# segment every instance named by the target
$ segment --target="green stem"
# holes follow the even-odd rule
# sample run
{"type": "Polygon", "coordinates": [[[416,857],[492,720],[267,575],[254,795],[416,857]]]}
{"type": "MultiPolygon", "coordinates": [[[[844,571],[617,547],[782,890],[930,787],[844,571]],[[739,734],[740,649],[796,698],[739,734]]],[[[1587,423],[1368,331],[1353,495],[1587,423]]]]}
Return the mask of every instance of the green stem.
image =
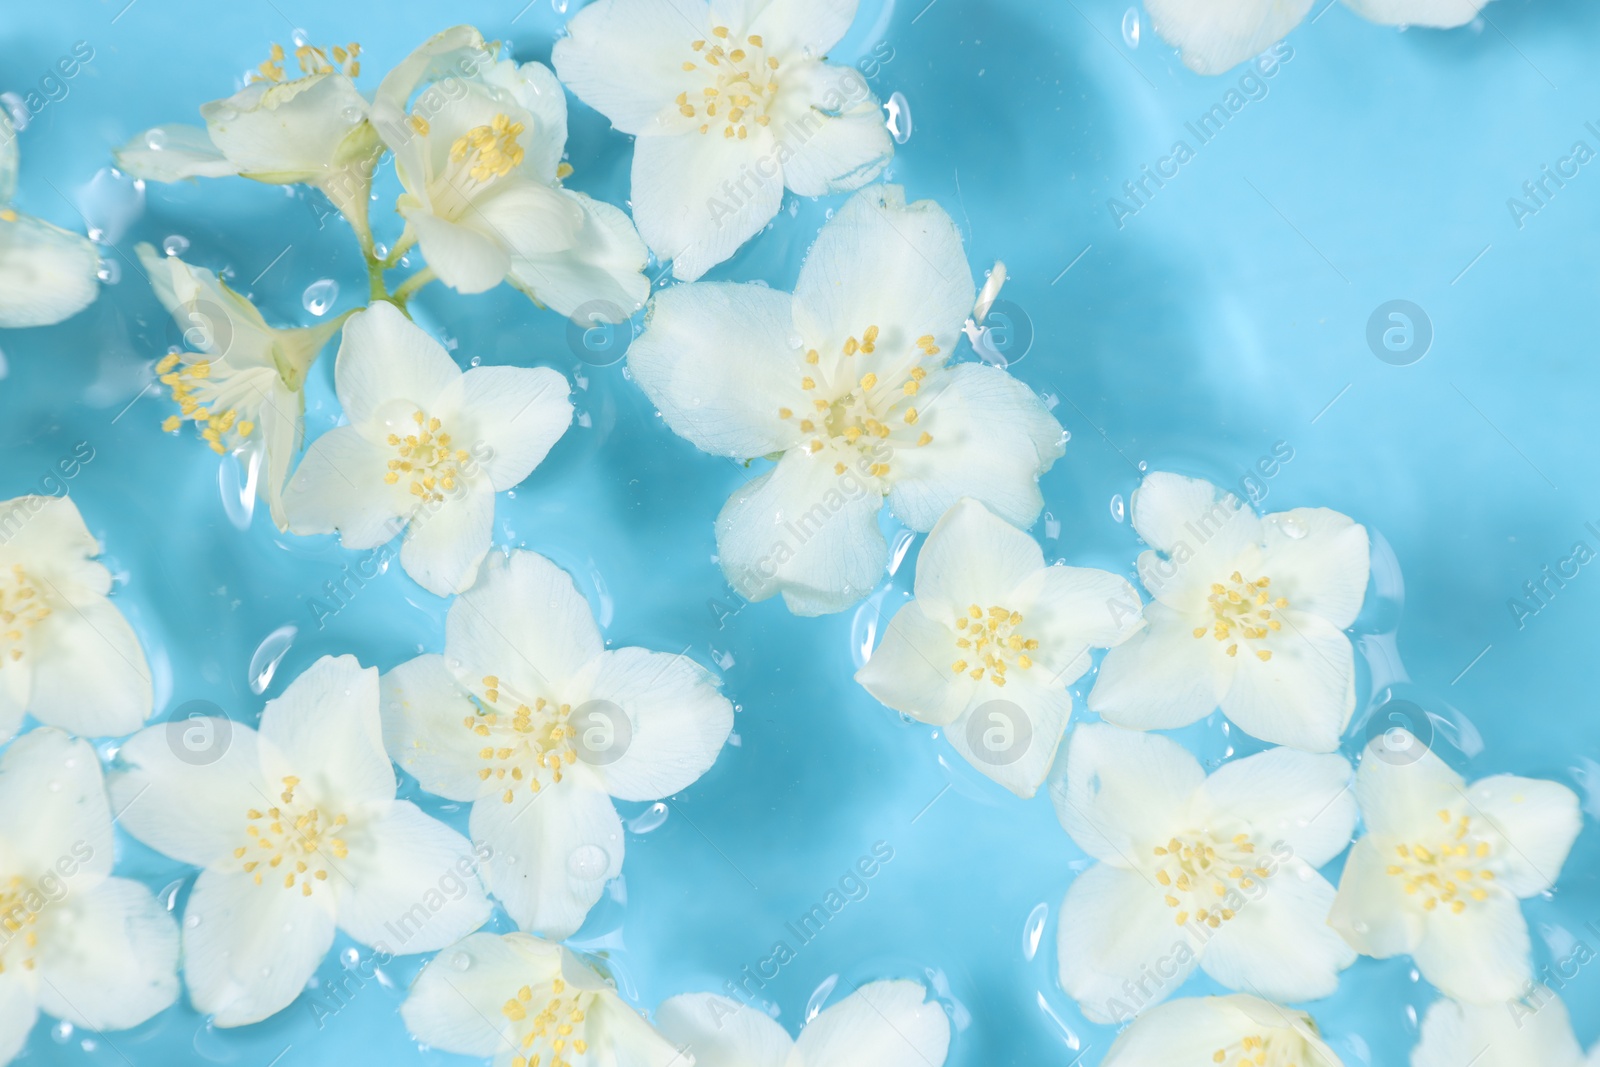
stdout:
{"type": "Polygon", "coordinates": [[[383,261],[382,265],[385,270],[393,268],[398,265],[400,260],[416,243],[416,239],[408,226],[387,256],[383,261]]]}
{"type": "Polygon", "coordinates": [[[403,312],[411,296],[437,277],[432,267],[425,267],[409,277],[395,290],[390,298],[403,312]]]}
{"type": "Polygon", "coordinates": [[[369,301],[388,300],[389,295],[384,278],[384,263],[370,253],[365,257],[369,276],[369,301]]]}

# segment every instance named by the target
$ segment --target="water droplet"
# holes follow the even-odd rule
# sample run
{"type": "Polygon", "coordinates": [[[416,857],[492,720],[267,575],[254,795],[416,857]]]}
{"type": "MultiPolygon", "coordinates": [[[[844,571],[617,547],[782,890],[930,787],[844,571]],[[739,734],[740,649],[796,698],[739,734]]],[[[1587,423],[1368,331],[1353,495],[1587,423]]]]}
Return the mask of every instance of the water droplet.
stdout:
{"type": "Polygon", "coordinates": [[[1121,523],[1125,520],[1125,504],[1124,499],[1121,494],[1114,494],[1110,501],[1110,514],[1114,521],[1121,523]]]}
{"type": "Polygon", "coordinates": [[[569,6],[569,0],[552,0],[552,7],[556,14],[565,14],[569,6]]]}
{"type": "Polygon", "coordinates": [[[1303,539],[1308,534],[1308,526],[1303,520],[1296,516],[1286,514],[1278,519],[1279,527],[1286,537],[1295,540],[1303,539]]]}
{"type": "Polygon", "coordinates": [[[190,913],[185,915],[184,922],[184,926],[189,929],[193,929],[197,927],[201,924],[201,919],[197,914],[190,913]]]}
{"type": "Polygon", "coordinates": [[[100,263],[97,273],[99,280],[108,285],[114,285],[121,281],[121,266],[116,260],[104,259],[100,263]]]}
{"type": "Polygon", "coordinates": [[[64,1044],[71,1039],[74,1031],[73,1025],[70,1022],[62,1021],[56,1024],[51,1030],[51,1038],[60,1044],[64,1044]]]}
{"type": "Polygon", "coordinates": [[[292,30],[291,37],[293,44],[296,48],[304,47],[308,44],[309,38],[308,32],[302,28],[296,28],[292,30]]]}
{"type": "Polygon", "coordinates": [[[231,105],[224,102],[216,104],[211,111],[211,118],[215,120],[219,120],[223,122],[230,122],[238,117],[240,113],[236,108],[231,105]]]}
{"type": "Polygon", "coordinates": [[[806,1024],[815,1019],[822,1009],[823,1005],[839,983],[839,975],[833,974],[823,980],[812,993],[805,1008],[804,1019],[806,1024]]]}
{"type": "Polygon", "coordinates": [[[86,230],[92,241],[117,244],[131,225],[143,214],[145,205],[145,187],[143,181],[135,179],[113,168],[101,168],[75,196],[75,202],[84,218],[86,230]]]}
{"type": "Polygon", "coordinates": [[[307,311],[319,317],[326,314],[337,299],[339,292],[339,284],[331,279],[321,279],[310,284],[302,293],[302,304],[307,311]]]}
{"type": "Polygon", "coordinates": [[[347,968],[353,968],[360,961],[360,954],[354,947],[343,950],[340,954],[340,959],[342,964],[347,968]]]}
{"type": "Polygon", "coordinates": [[[1060,537],[1062,524],[1060,520],[1051,513],[1047,511],[1044,515],[1045,534],[1047,539],[1055,540],[1060,537]]]}
{"type": "Polygon", "coordinates": [[[167,142],[167,134],[158,126],[147,131],[145,135],[145,143],[147,148],[153,151],[163,151],[167,142]]]}
{"type": "Polygon", "coordinates": [[[609,857],[605,850],[596,845],[584,844],[573,850],[568,859],[567,865],[570,875],[583,880],[594,880],[604,877],[609,865],[609,857]]]}
{"type": "Polygon", "coordinates": [[[361,122],[365,116],[364,110],[358,106],[353,105],[345,107],[341,111],[341,116],[348,125],[355,125],[361,122]]]}
{"type": "Polygon", "coordinates": [[[901,92],[896,91],[891,96],[888,102],[884,105],[889,114],[886,126],[897,144],[906,144],[912,133],[912,118],[908,101],[901,92]]]}
{"type": "Polygon", "coordinates": [[[452,968],[459,972],[464,972],[470,969],[472,965],[472,958],[465,952],[458,951],[452,954],[449,961],[452,968]]]}
{"type": "Polygon", "coordinates": [[[637,834],[646,834],[658,828],[667,821],[669,809],[665,803],[657,802],[626,824],[630,832],[637,834]]]}
{"type": "Polygon", "coordinates": [[[1044,903],[1040,903],[1031,910],[1025,923],[1023,934],[1023,951],[1024,959],[1030,961],[1034,959],[1040,944],[1049,907],[1044,903]]]}
{"type": "Polygon", "coordinates": [[[1123,17],[1121,27],[1123,39],[1130,48],[1137,48],[1140,41],[1141,29],[1140,16],[1137,8],[1128,8],[1123,17]]]}
{"type": "Polygon", "coordinates": [[[243,463],[233,456],[222,456],[218,470],[219,488],[225,512],[234,526],[241,530],[249,529],[252,519],[256,500],[256,487],[262,460],[261,448],[253,447],[242,455],[243,463]]]}
{"type": "Polygon", "coordinates": [[[188,239],[180,235],[174,234],[165,238],[162,244],[164,252],[169,256],[181,256],[191,247],[188,239]]]}

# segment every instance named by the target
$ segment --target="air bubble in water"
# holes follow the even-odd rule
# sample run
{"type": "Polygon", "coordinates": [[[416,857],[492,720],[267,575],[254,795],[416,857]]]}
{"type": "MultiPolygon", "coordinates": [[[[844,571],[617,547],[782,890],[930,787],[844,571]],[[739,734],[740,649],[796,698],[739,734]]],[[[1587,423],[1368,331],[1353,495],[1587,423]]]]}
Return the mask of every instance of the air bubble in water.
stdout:
{"type": "Polygon", "coordinates": [[[328,312],[339,295],[339,287],[337,282],[331,279],[321,279],[310,284],[303,292],[302,303],[305,309],[312,314],[320,317],[328,312]]]}
{"type": "Polygon", "coordinates": [[[889,114],[887,127],[897,144],[906,144],[912,133],[912,118],[907,99],[901,92],[897,91],[891,95],[889,100],[885,106],[889,114]]]}
{"type": "Polygon", "coordinates": [[[1141,28],[1140,17],[1137,8],[1128,8],[1123,17],[1121,27],[1123,38],[1130,48],[1137,48],[1140,41],[1141,28]]]}
{"type": "Polygon", "coordinates": [[[1110,502],[1110,513],[1115,522],[1122,523],[1125,518],[1125,505],[1124,500],[1121,494],[1114,494],[1110,502]]]}
{"type": "Polygon", "coordinates": [[[166,237],[162,243],[163,251],[169,256],[182,256],[190,247],[190,241],[183,236],[174,234],[166,237]]]}

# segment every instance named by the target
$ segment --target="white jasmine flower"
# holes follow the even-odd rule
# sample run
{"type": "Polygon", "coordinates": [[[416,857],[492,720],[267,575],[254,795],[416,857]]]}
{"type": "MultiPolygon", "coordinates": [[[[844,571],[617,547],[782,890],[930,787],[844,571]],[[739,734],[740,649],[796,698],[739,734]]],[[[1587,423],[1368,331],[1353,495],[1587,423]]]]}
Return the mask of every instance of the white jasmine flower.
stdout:
{"type": "Polygon", "coordinates": [[[487,45],[474,27],[458,26],[434,36],[384,78],[374,101],[374,121],[395,154],[397,173],[405,189],[396,206],[408,224],[397,250],[418,242],[430,268],[448,286],[467,293],[487,290],[504,280],[566,316],[588,301],[603,301],[624,317],[642,305],[651,285],[641,272],[649,254],[623,211],[562,187],[561,181],[572,169],[561,161],[566,141],[566,101],[561,85],[545,65],[495,59],[498,45],[487,45]]]}
{"type": "Polygon", "coordinates": [[[1103,1067],[1263,1067],[1342,1067],[1342,1061],[1321,1038],[1314,1019],[1304,1012],[1286,1008],[1254,996],[1236,995],[1184,999],[1161,1005],[1137,1019],[1117,1037],[1103,1061],[1103,1067]]]}
{"type": "Polygon", "coordinates": [[[785,187],[804,197],[857,190],[882,172],[894,150],[876,98],[855,69],[825,64],[825,53],[845,35],[857,11],[855,0],[821,3],[768,0],[733,5],[692,0],[600,0],[585,7],[568,23],[568,36],[556,41],[552,61],[563,82],[623,132],[635,136],[631,202],[643,238],[661,259],[672,258],[675,277],[691,281],[725,259],[777,215],[785,187]]]}
{"type": "Polygon", "coordinates": [[[164,420],[163,429],[172,432],[189,419],[214,453],[237,452],[247,465],[258,467],[255,486],[280,530],[287,526],[281,498],[292,460],[303,440],[304,383],[311,365],[349,314],[311,327],[280,329],[269,327],[258,309],[210,271],[161,254],[145,243],[135,249],[155,294],[180,327],[184,341],[193,351],[170,353],[157,362],[156,370],[181,412],[164,420]]]}
{"type": "Polygon", "coordinates": [[[1167,737],[1102,725],[1078,726],[1069,745],[1065,778],[1053,783],[1052,794],[1061,822],[1078,845],[1101,862],[1074,879],[1061,906],[1058,947],[1061,983],[1088,1018],[1101,1024],[1122,1021],[1173,992],[1197,965],[1218,983],[1286,1002],[1328,997],[1338,986],[1338,973],[1357,957],[1326,922],[1336,891],[1317,871],[1348,846],[1358,812],[1349,790],[1351,770],[1343,758],[1279,748],[1227,763],[1208,778],[1196,758],[1167,737]]]}
{"type": "Polygon", "coordinates": [[[205,128],[176,124],[158,127],[137,135],[115,153],[118,167],[136,178],[165,182],[195,177],[241,176],[269,184],[310,184],[322,190],[355,229],[365,249],[372,248],[367,211],[372,172],[383,148],[368,118],[368,104],[351,80],[360,73],[360,45],[325,49],[302,44],[294,52],[302,77],[286,77],[284,48],[274,45],[269,59],[258,67],[256,80],[234,95],[200,107],[205,128]]]}
{"type": "MultiPolygon", "coordinates": [[[[1573,791],[1555,782],[1509,775],[1489,776],[1470,785],[1430,750],[1410,762],[1387,759],[1379,741],[1369,748],[1357,774],[1355,789],[1367,832],[1351,850],[1329,922],[1358,952],[1380,958],[1410,954],[1423,976],[1447,996],[1478,1003],[1506,1001],[1522,995],[1532,978],[1529,933],[1519,902],[1553,886],[1581,825],[1578,800],[1573,791]]],[[[1421,750],[1421,742],[1410,737],[1409,751],[1421,750]]]]}
{"type": "Polygon", "coordinates": [[[621,872],[625,838],[611,799],[656,800],[689,786],[711,766],[732,729],[733,711],[710,675],[689,659],[635,648],[606,649],[586,601],[565,572],[532,551],[491,555],[479,584],[458,597],[448,614],[445,654],[420,656],[384,675],[384,739],[395,759],[429,791],[456,801],[472,801],[471,834],[494,850],[484,876],[517,925],[556,938],[576,932],[608,880],[621,872]]]}
{"type": "Polygon", "coordinates": [[[777,466],[737,489],[716,521],[717,546],[724,572],[741,597],[758,601],[781,591],[790,610],[806,616],[838,611],[863,598],[883,575],[889,553],[877,519],[885,501],[901,523],[925,532],[959,499],[970,496],[1013,525],[1029,527],[1043,507],[1037,478],[1064,453],[1064,432],[1032,390],[1002,371],[977,363],[948,363],[975,293],[958,231],[947,214],[930,200],[906,205],[900,187],[881,186],[858,193],[824,226],[805,261],[793,296],[760,285],[704,283],[671,287],[653,298],[644,333],[629,348],[628,367],[673,430],[708,453],[741,459],[772,456],[777,466]]]}
{"type": "Polygon", "coordinates": [[[1600,1044],[1595,1045],[1586,1058],[1574,1033],[1568,1011],[1560,999],[1546,987],[1539,986],[1532,997],[1496,1004],[1470,1004],[1447,1000],[1436,1001],[1424,1015],[1419,1042],[1409,1059],[1412,1067],[1600,1067],[1600,1044]]]}
{"type": "Polygon", "coordinates": [[[265,706],[258,730],[227,719],[206,720],[213,747],[200,755],[173,743],[165,726],[145,729],[124,742],[109,784],[124,830],[159,852],[202,869],[185,910],[183,941],[186,980],[194,1007],[223,1028],[257,1022],[286,1007],[298,996],[330,947],[336,927],[357,941],[394,955],[434,951],[482,925],[492,910],[475,878],[462,878],[480,859],[463,836],[395,796],[396,778],[380,737],[378,672],[347,656],[322,657],[265,706]]]}
{"type": "Polygon", "coordinates": [[[114,852],[112,820],[97,756],[90,745],[51,728],[38,728],[9,745],[0,761],[0,917],[0,1064],[8,1063],[21,1051],[40,1012],[92,1030],[122,1030],[139,1025],[174,1002],[179,991],[176,973],[179,939],[176,924],[146,886],[112,875],[114,852]]]}
{"type": "Polygon", "coordinates": [[[925,1000],[926,989],[916,981],[886,980],[867,983],[807,1021],[797,1040],[790,1037],[781,1025],[757,1009],[722,996],[703,993],[678,995],[664,1002],[656,1011],[659,1031],[686,1049],[696,1067],[941,1067],[947,1056],[951,1027],[943,1009],[936,1001],[925,1000]]]}
{"type": "Polygon", "coordinates": [[[1073,706],[1068,687],[1090,668],[1090,649],[1109,647],[1125,640],[1141,626],[1139,598],[1127,580],[1104,571],[1058,565],[1046,567],[1039,544],[971,499],[963,499],[940,519],[918,554],[914,600],[902,606],[887,626],[881,643],[855,678],[886,706],[946,729],[947,738],[974,767],[1021,796],[1032,796],[1047,774],[1073,706]]]}
{"type": "Polygon", "coordinates": [[[14,736],[25,714],[80,736],[120,736],[138,729],[152,712],[152,684],[144,651],[131,626],[108,598],[112,585],[111,571],[93,558],[102,551],[70,497],[24,496],[0,503],[0,741],[14,736]]]}
{"type": "Polygon", "coordinates": [[[284,494],[290,528],[300,535],[338,531],[346,549],[373,549],[406,530],[400,561],[408,574],[430,592],[446,596],[469,588],[491,543],[495,494],[523,481],[570,425],[572,410],[566,378],[550,368],[478,367],[463,374],[444,348],[391,304],[379,301],[347,322],[335,366],[336,391],[347,422],[314,440],[284,494]]]}
{"type": "Polygon", "coordinates": [[[4,107],[0,105],[0,329],[52,325],[73,316],[94,301],[98,294],[99,255],[93,244],[85,238],[18,211],[10,206],[16,193],[19,156],[16,131],[4,107]]]}
{"type": "Polygon", "coordinates": [[[1260,518],[1230,494],[1222,495],[1207,481],[1154,471],[1131,497],[1132,526],[1151,547],[1137,559],[1142,582],[1156,599],[1144,608],[1149,628],[1106,656],[1087,702],[1108,721],[1140,729],[1176,728],[1194,722],[1218,707],[1239,727],[1262,740],[1312,751],[1334,751],[1355,707],[1353,648],[1344,630],[1353,624],[1364,598],[1371,563],[1366,530],[1345,515],[1323,508],[1299,508],[1260,518]]]}

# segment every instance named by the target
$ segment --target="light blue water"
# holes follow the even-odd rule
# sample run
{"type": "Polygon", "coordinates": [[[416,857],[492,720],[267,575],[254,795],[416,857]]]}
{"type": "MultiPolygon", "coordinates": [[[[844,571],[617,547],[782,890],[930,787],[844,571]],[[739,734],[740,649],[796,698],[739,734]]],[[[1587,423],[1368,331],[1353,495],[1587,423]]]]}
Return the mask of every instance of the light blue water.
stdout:
{"type": "MultiPolygon", "coordinates": [[[[1126,4],[1096,0],[868,0],[835,60],[877,59],[874,90],[909,102],[914,128],[889,172],[915,198],[937,198],[964,229],[975,270],[1006,260],[1010,313],[1035,333],[1016,374],[1050,399],[1073,441],[1044,484],[1048,515],[1035,530],[1050,557],[1130,573],[1138,542],[1119,511],[1145,463],[1234,485],[1281,441],[1294,455],[1266,485],[1268,509],[1325,504],[1382,535],[1362,632],[1380,681],[1408,674],[1410,699],[1468,721],[1481,742],[1453,761],[1471,777],[1506,771],[1567,781],[1585,797],[1588,819],[1554,895],[1525,904],[1541,966],[1600,918],[1599,577],[1584,569],[1520,627],[1506,603],[1581,541],[1600,548],[1595,396],[1600,162],[1588,164],[1519,229],[1505,203],[1600,125],[1600,9],[1571,0],[1497,0],[1479,25],[1448,33],[1384,30],[1336,5],[1289,37],[1293,55],[1208,145],[1184,129],[1239,81],[1193,76],[1150,31],[1124,35],[1126,4]],[[1408,367],[1379,361],[1364,336],[1373,309],[1394,298],[1420,304],[1435,330],[1427,357],[1408,367]],[[1196,156],[1119,229],[1106,202],[1184,138],[1196,156]]],[[[631,825],[625,869],[574,943],[608,953],[625,993],[642,1006],[737,979],[877,841],[894,859],[762,992],[793,1033],[814,994],[835,978],[923,977],[954,1011],[956,1067],[1098,1063],[1114,1033],[1085,1022],[1055,983],[1055,908],[1085,857],[1060,829],[1047,798],[1021,802],[973,772],[928,728],[885,712],[850,679],[874,610],[795,620],[776,602],[737,606],[715,563],[711,520],[742,474],[669,434],[620,366],[586,367],[568,346],[565,321],[507,289],[464,299],[433,286],[412,304],[421,322],[453,340],[459,360],[553,366],[574,378],[580,421],[498,512],[497,541],[534,548],[574,571],[613,643],[682,650],[718,671],[739,710],[733,743],[703,779],[664,806],[619,804],[631,825]]],[[[314,321],[301,294],[323,278],[338,282],[337,313],[365,292],[361,259],[343,224],[284,190],[231,181],[149,189],[142,202],[104,173],[110,149],[143,128],[193,117],[300,26],[316,41],[362,41],[369,67],[364,86],[436,29],[463,20],[510,41],[516,58],[546,60],[562,18],[546,0],[326,4],[309,0],[60,0],[6,6],[0,35],[0,89],[25,93],[79,40],[95,57],[24,133],[20,207],[72,228],[104,228],[112,277],[97,306],[58,328],[0,334],[0,498],[30,492],[81,441],[95,453],[69,486],[123,584],[117,599],[151,649],[160,715],[199,698],[252,722],[260,709],[258,648],[294,633],[265,697],[324,654],[349,652],[384,669],[442,645],[445,606],[392,567],[319,630],[308,600],[360,558],[328,538],[280,538],[262,516],[238,530],[223,507],[215,458],[191,438],[159,433],[168,405],[139,389],[175,334],[132,263],[133,244],[181,236],[194,262],[222,268],[280,324],[314,321]]],[[[402,958],[330,1016],[303,1000],[262,1025],[215,1033],[184,1005],[110,1039],[38,1026],[23,1063],[469,1063],[414,1047],[395,1013],[420,959],[402,958]]],[[[1403,1065],[1432,992],[1404,960],[1360,960],[1315,1013],[1346,1064],[1403,1065]]],[[[800,201],[713,276],[791,287],[801,258],[833,202],[800,201]]],[[[574,100],[569,148],[576,188],[625,203],[629,142],[574,100]]],[[[185,898],[193,873],[122,837],[119,871],[185,898]]],[[[1600,1038],[1600,967],[1587,967],[1564,991],[1585,1046],[1600,1038]]],[[[329,358],[315,370],[309,432],[335,421],[329,358]]],[[[1229,744],[1217,717],[1184,735],[1207,758],[1229,744]]],[[[908,595],[914,544],[880,606],[908,595]]],[[[465,812],[423,797],[422,805],[464,828],[465,812]]],[[[343,937],[318,977],[339,980],[343,937]]]]}

